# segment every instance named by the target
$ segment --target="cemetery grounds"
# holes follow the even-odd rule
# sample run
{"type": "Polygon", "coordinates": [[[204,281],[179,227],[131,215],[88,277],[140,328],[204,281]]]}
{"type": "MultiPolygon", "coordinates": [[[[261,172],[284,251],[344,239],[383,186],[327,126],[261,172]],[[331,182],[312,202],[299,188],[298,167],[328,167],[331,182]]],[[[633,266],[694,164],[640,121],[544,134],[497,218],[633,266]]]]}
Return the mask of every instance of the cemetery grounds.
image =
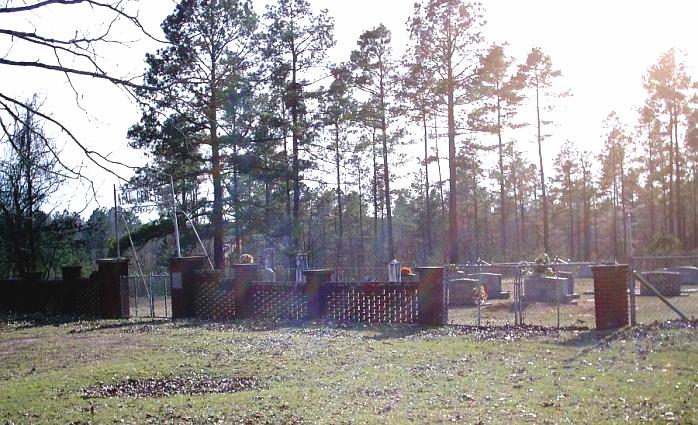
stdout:
{"type": "MultiPolygon", "coordinates": [[[[4,423],[252,423],[519,423],[698,422],[698,322],[655,322],[603,333],[583,326],[557,329],[532,323],[535,314],[528,314],[531,324],[520,329],[507,325],[483,328],[454,323],[438,328],[380,325],[331,326],[317,323],[230,322],[222,323],[136,318],[126,320],[71,321],[39,316],[3,316],[0,321],[0,417],[4,423]]],[[[508,317],[509,313],[494,304],[483,309],[484,315],[508,317]]],[[[451,321],[473,317],[471,311],[450,311],[451,321]]],[[[586,306],[583,295],[575,307],[583,316],[586,306]]],[[[532,313],[537,309],[554,315],[554,309],[530,306],[532,313]]]]}

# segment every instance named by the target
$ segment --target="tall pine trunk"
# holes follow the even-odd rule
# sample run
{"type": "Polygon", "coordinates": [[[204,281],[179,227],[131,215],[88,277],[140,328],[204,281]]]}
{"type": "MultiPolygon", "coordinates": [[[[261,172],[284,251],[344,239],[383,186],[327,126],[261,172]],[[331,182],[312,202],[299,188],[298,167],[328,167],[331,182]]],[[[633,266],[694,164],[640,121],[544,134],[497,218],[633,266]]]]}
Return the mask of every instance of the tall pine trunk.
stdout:
{"type": "Polygon", "coordinates": [[[550,253],[549,236],[548,209],[547,200],[545,180],[542,149],[541,128],[540,108],[539,101],[539,88],[538,77],[536,74],[536,83],[535,87],[536,91],[536,104],[537,126],[537,135],[538,151],[540,168],[541,190],[542,213],[543,223],[543,238],[544,252],[550,253]]]}
{"type": "Polygon", "coordinates": [[[425,178],[425,219],[427,247],[427,258],[430,258],[432,253],[432,224],[430,194],[430,188],[428,166],[428,134],[426,117],[426,113],[422,110],[422,116],[424,135],[424,156],[425,178]]]}
{"type": "Polygon", "coordinates": [[[336,167],[337,199],[337,206],[338,230],[336,252],[336,266],[337,268],[341,267],[342,249],[344,228],[343,227],[343,217],[341,185],[341,166],[340,161],[339,138],[339,125],[335,121],[335,163],[336,167]]]}
{"type": "MultiPolygon", "coordinates": [[[[501,110],[500,97],[497,95],[497,127],[498,145],[499,165],[500,177],[499,175],[500,185],[500,253],[503,259],[507,258],[506,219],[504,170],[504,165],[503,158],[504,156],[503,149],[501,119],[501,110]]],[[[499,91],[499,85],[497,82],[497,94],[499,91]]]]}

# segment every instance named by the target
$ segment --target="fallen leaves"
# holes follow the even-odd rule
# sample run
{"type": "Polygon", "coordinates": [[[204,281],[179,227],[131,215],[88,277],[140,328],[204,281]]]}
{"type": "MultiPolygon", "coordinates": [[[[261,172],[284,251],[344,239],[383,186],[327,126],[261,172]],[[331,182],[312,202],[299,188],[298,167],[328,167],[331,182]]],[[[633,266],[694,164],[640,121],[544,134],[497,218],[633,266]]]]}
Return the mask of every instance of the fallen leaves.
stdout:
{"type": "Polygon", "coordinates": [[[103,397],[164,397],[176,395],[221,394],[261,388],[258,381],[254,378],[240,377],[214,378],[204,375],[199,375],[186,378],[180,377],[135,379],[131,378],[112,384],[101,384],[83,389],[82,394],[84,398],[103,397]]]}

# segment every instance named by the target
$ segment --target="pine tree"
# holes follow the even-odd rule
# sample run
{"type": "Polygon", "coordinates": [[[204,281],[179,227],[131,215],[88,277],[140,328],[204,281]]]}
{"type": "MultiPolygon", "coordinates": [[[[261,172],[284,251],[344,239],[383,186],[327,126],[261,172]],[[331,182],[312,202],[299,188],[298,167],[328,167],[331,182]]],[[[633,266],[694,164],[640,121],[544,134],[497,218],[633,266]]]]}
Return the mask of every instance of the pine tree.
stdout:
{"type": "Polygon", "coordinates": [[[446,99],[448,126],[449,156],[449,224],[447,234],[449,263],[458,263],[459,259],[458,190],[457,186],[456,137],[456,106],[464,101],[477,66],[477,55],[482,38],[480,32],[483,18],[478,4],[464,3],[460,0],[429,0],[422,3],[416,3],[414,14],[410,20],[410,36],[415,45],[415,52],[418,59],[435,77],[435,91],[446,99]]]}
{"type": "Polygon", "coordinates": [[[268,6],[265,14],[266,28],[263,36],[264,44],[264,59],[271,67],[270,83],[281,91],[286,111],[290,116],[291,148],[290,165],[293,200],[292,205],[291,229],[292,249],[297,251],[301,250],[300,235],[301,191],[302,171],[305,167],[301,157],[301,151],[306,143],[308,123],[306,115],[307,107],[305,98],[307,89],[313,82],[311,78],[312,71],[322,65],[328,51],[335,43],[333,34],[334,24],[326,9],[315,14],[307,0],[279,0],[274,4],[268,6]]]}
{"type": "Polygon", "coordinates": [[[525,63],[519,66],[519,72],[518,77],[526,88],[534,93],[536,114],[537,138],[540,180],[543,229],[543,244],[545,252],[550,252],[550,238],[548,206],[544,168],[542,143],[549,135],[542,133],[543,126],[552,122],[541,118],[541,111],[551,110],[553,106],[551,101],[557,98],[567,96],[567,92],[554,91],[554,80],[561,76],[561,71],[553,69],[553,65],[549,56],[544,54],[540,48],[533,48],[528,55],[525,63]]]}
{"type": "Polygon", "coordinates": [[[377,120],[377,125],[381,132],[383,172],[383,199],[386,211],[388,246],[388,261],[395,258],[395,250],[392,221],[392,209],[390,187],[390,173],[388,157],[389,153],[389,136],[388,132],[389,120],[389,104],[392,97],[394,76],[391,72],[393,66],[390,47],[391,32],[382,24],[375,28],[364,32],[357,42],[358,49],[352,52],[350,62],[355,75],[354,82],[359,89],[367,93],[376,104],[375,116],[377,120]]]}
{"type": "Polygon", "coordinates": [[[505,127],[516,128],[521,126],[515,124],[512,120],[522,99],[519,94],[520,88],[520,80],[516,79],[511,71],[513,60],[505,56],[503,46],[492,45],[485,56],[481,57],[481,62],[475,87],[479,101],[482,105],[469,115],[469,123],[471,128],[497,136],[498,166],[499,164],[498,176],[500,191],[500,253],[503,258],[507,258],[506,200],[504,159],[505,147],[502,134],[505,127]]]}
{"type": "Polygon", "coordinates": [[[190,121],[192,125],[203,128],[207,135],[206,143],[210,148],[210,171],[213,183],[213,205],[211,219],[213,226],[213,264],[218,269],[222,269],[224,262],[223,241],[224,237],[223,206],[224,199],[222,175],[222,158],[220,134],[223,129],[221,123],[225,102],[225,90],[231,81],[244,77],[253,64],[256,45],[253,41],[257,20],[250,0],[182,0],[171,15],[166,18],[161,27],[170,45],[146,56],[147,69],[144,79],[148,87],[139,88],[138,93],[145,102],[143,121],[157,122],[164,111],[175,114],[190,121]]]}

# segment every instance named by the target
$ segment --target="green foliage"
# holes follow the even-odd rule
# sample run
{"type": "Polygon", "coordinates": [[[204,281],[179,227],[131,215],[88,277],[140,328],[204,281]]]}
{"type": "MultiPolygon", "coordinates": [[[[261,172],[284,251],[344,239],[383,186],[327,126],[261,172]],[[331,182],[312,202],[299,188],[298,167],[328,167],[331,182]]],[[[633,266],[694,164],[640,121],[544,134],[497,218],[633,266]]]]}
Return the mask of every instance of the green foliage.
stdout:
{"type": "Polygon", "coordinates": [[[683,253],[683,249],[681,241],[677,237],[670,235],[662,235],[653,239],[649,247],[648,251],[650,255],[656,255],[660,256],[665,255],[679,255],[683,253]]]}

